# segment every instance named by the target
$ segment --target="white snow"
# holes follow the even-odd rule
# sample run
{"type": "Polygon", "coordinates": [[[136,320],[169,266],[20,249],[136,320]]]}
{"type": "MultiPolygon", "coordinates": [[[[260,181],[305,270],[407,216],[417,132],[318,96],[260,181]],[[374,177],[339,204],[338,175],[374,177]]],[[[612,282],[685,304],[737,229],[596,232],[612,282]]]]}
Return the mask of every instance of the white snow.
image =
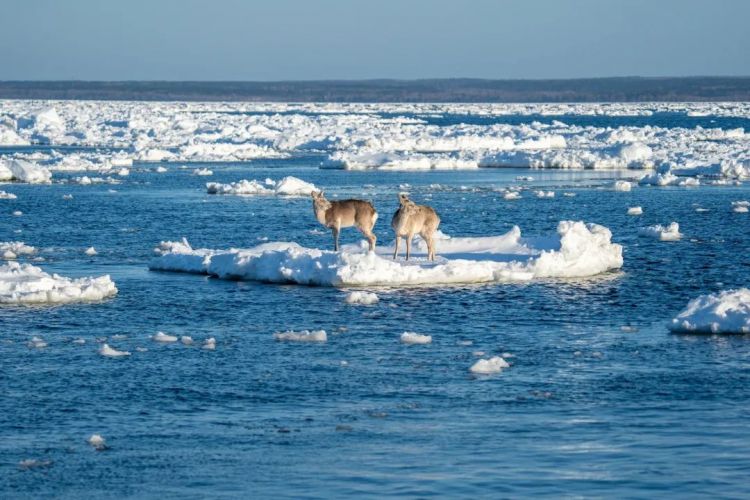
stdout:
{"type": "Polygon", "coordinates": [[[481,359],[476,362],[470,367],[470,371],[475,374],[492,374],[501,372],[504,368],[508,368],[511,366],[501,357],[495,356],[488,359],[481,359]]]}
{"type": "Polygon", "coordinates": [[[306,342],[327,342],[327,333],[323,330],[318,330],[312,331],[304,330],[299,332],[293,331],[274,333],[274,339],[281,341],[306,342]]]}
{"type": "Polygon", "coordinates": [[[98,451],[103,450],[107,448],[105,439],[101,435],[97,434],[93,434],[88,438],[87,442],[98,451]]]}
{"type": "Polygon", "coordinates": [[[407,344],[428,344],[432,342],[432,336],[428,335],[425,335],[413,332],[405,332],[401,334],[400,339],[401,342],[407,344]]]}
{"type": "Polygon", "coordinates": [[[209,350],[215,350],[216,346],[216,342],[215,338],[212,337],[205,340],[203,346],[202,344],[202,349],[209,350]]]}
{"type": "Polygon", "coordinates": [[[0,242],[0,259],[9,260],[13,260],[21,256],[26,256],[33,255],[38,251],[35,247],[27,245],[23,242],[17,241],[12,241],[10,242],[0,242]]]}
{"type": "Polygon", "coordinates": [[[98,253],[94,247],[92,246],[88,248],[87,248],[84,253],[89,256],[94,256],[98,254],[98,253]]]}
{"type": "Polygon", "coordinates": [[[0,265],[0,304],[49,304],[93,301],[97,301],[116,295],[117,289],[108,275],[95,278],[77,278],[73,279],[53,274],[48,274],[38,267],[28,264],[22,264],[15,262],[9,262],[4,265],[0,265]]]}
{"type": "Polygon", "coordinates": [[[121,351],[111,347],[106,343],[105,343],[99,348],[98,353],[101,355],[107,357],[122,357],[129,356],[132,354],[127,351],[121,351]]]}
{"type": "Polygon", "coordinates": [[[375,304],[379,302],[379,298],[375,293],[362,291],[354,291],[349,293],[346,297],[345,301],[349,304],[353,304],[370,305],[375,304]]]}
{"type": "Polygon", "coordinates": [[[601,225],[564,221],[558,224],[556,235],[523,239],[517,226],[504,235],[473,238],[456,238],[438,234],[436,243],[438,258],[434,263],[427,260],[424,242],[416,239],[412,261],[392,261],[392,248],[382,247],[371,253],[362,245],[345,246],[341,252],[307,248],[291,242],[268,242],[249,249],[214,250],[193,248],[186,242],[162,242],[156,251],[159,255],[148,266],[153,270],[207,274],[226,279],[240,279],[266,282],[329,286],[395,286],[524,281],[541,278],[581,278],[622,267],[622,247],[611,242],[611,232],[601,225]]]}
{"type": "Polygon", "coordinates": [[[152,340],[157,342],[166,343],[172,343],[177,341],[178,337],[160,331],[152,336],[152,340]]]}
{"type": "Polygon", "coordinates": [[[246,195],[269,195],[292,196],[308,196],[317,189],[314,185],[292,176],[288,176],[278,181],[268,179],[264,182],[253,180],[243,180],[227,184],[216,183],[212,182],[206,184],[207,192],[211,194],[246,195]]]}
{"type": "Polygon", "coordinates": [[[632,183],[628,181],[622,180],[617,180],[612,186],[615,191],[626,192],[627,192],[631,191],[632,187],[632,183]]]}
{"type": "Polygon", "coordinates": [[[628,216],[629,215],[642,215],[643,211],[642,207],[638,206],[634,206],[636,207],[629,207],[627,211],[628,216]]]}
{"type": "Polygon", "coordinates": [[[52,174],[48,169],[28,161],[19,159],[10,159],[4,161],[0,159],[0,181],[11,180],[33,184],[50,183],[52,174]]]}
{"type": "Polygon", "coordinates": [[[663,241],[675,241],[680,239],[682,235],[679,231],[679,224],[676,222],[672,222],[669,226],[655,225],[642,228],[639,229],[639,234],[645,236],[653,237],[663,241]]]}
{"type": "Polygon", "coordinates": [[[684,333],[723,334],[750,334],[750,289],[740,287],[740,289],[724,291],[714,294],[702,295],[690,301],[685,309],[678,314],[669,325],[669,329],[674,332],[684,333]]]}

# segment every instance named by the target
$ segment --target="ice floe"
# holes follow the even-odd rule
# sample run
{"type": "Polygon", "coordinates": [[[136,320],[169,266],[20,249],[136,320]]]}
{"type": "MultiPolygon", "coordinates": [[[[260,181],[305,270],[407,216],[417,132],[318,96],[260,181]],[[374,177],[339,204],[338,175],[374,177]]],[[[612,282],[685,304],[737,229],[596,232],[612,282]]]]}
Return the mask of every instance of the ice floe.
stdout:
{"type": "Polygon", "coordinates": [[[8,160],[0,160],[0,181],[14,181],[35,184],[39,184],[50,183],[52,175],[50,171],[46,168],[25,160],[17,159],[12,159],[8,160]]]}
{"type": "Polygon", "coordinates": [[[98,254],[98,253],[94,247],[92,246],[91,246],[84,251],[85,254],[89,256],[94,256],[98,254]]]}
{"type": "Polygon", "coordinates": [[[291,196],[308,196],[317,189],[314,185],[292,176],[288,176],[278,181],[270,179],[266,179],[263,183],[256,180],[243,180],[227,184],[211,182],[206,184],[207,192],[211,194],[240,195],[268,195],[291,196]]]}
{"type": "Polygon", "coordinates": [[[98,277],[70,278],[44,272],[43,270],[30,264],[23,264],[16,262],[9,262],[4,265],[0,265],[0,304],[57,304],[77,302],[96,301],[117,295],[117,288],[108,275],[98,277]]]}
{"type": "Polygon", "coordinates": [[[209,350],[215,350],[216,346],[216,342],[215,338],[212,337],[205,340],[202,346],[202,349],[209,350]]]}
{"type": "Polygon", "coordinates": [[[6,192],[7,191],[0,190],[0,199],[9,200],[13,200],[18,198],[15,194],[6,192]]]}
{"type": "Polygon", "coordinates": [[[674,318],[668,326],[671,331],[681,333],[726,334],[750,334],[750,289],[742,288],[741,289],[724,291],[713,294],[702,295],[690,301],[685,309],[674,318]]]}
{"type": "Polygon", "coordinates": [[[641,235],[656,238],[662,241],[677,241],[683,236],[679,230],[679,225],[677,222],[673,222],[667,226],[656,225],[640,228],[638,232],[641,235]]]}
{"type": "Polygon", "coordinates": [[[623,180],[619,180],[614,182],[613,186],[612,186],[615,191],[626,192],[627,192],[631,191],[632,187],[632,183],[628,181],[623,180]]]}
{"type": "Polygon", "coordinates": [[[642,207],[638,206],[634,206],[636,207],[629,207],[627,211],[628,216],[629,215],[642,215],[643,211],[642,207]]]}
{"type": "Polygon", "coordinates": [[[400,339],[401,343],[408,344],[428,344],[432,342],[432,336],[428,335],[425,335],[413,332],[405,332],[401,334],[400,339]]]}
{"type": "MultiPolygon", "coordinates": [[[[750,208],[750,201],[734,201],[730,204],[732,204],[732,211],[736,213],[747,213],[750,208]]],[[[2,244],[0,244],[0,252],[2,249],[2,244]]]]}
{"type": "Polygon", "coordinates": [[[132,354],[127,351],[121,351],[111,347],[105,342],[98,350],[99,354],[105,357],[122,357],[129,356],[132,354]]]}
{"type": "Polygon", "coordinates": [[[488,359],[481,359],[477,361],[470,367],[470,371],[475,374],[489,374],[500,373],[503,369],[511,367],[501,356],[495,356],[488,359]]]}
{"type": "Polygon", "coordinates": [[[323,330],[316,330],[312,331],[304,330],[302,331],[290,331],[274,333],[274,339],[281,341],[304,342],[327,342],[327,333],[323,330]]]}
{"type": "Polygon", "coordinates": [[[166,333],[160,331],[152,336],[152,340],[156,342],[165,343],[172,343],[177,342],[178,338],[177,336],[170,335],[166,333]]]}
{"type": "Polygon", "coordinates": [[[8,260],[12,260],[16,259],[20,256],[26,256],[33,255],[38,251],[35,247],[27,245],[25,243],[18,241],[13,241],[9,242],[0,242],[0,259],[8,260]]]}
{"type": "Polygon", "coordinates": [[[581,278],[622,267],[622,247],[611,242],[611,232],[603,226],[581,222],[563,221],[558,224],[557,234],[543,237],[523,238],[517,226],[504,235],[472,238],[449,237],[440,233],[436,235],[438,258],[436,262],[428,262],[426,245],[420,240],[415,242],[414,259],[408,262],[391,260],[392,248],[381,247],[375,252],[367,252],[364,246],[351,245],[338,252],[303,247],[294,242],[268,242],[249,249],[212,250],[208,249],[193,249],[186,240],[179,242],[162,242],[155,251],[158,255],[148,266],[153,270],[207,274],[226,279],[240,279],[266,282],[329,286],[397,286],[526,281],[538,278],[581,278]]]}
{"type": "Polygon", "coordinates": [[[107,449],[106,441],[101,435],[97,434],[92,434],[87,440],[88,444],[92,446],[95,450],[100,451],[107,449]]]}
{"type": "Polygon", "coordinates": [[[378,303],[379,301],[377,294],[371,292],[361,291],[354,291],[349,293],[346,297],[345,301],[349,304],[353,304],[370,305],[378,303]]]}

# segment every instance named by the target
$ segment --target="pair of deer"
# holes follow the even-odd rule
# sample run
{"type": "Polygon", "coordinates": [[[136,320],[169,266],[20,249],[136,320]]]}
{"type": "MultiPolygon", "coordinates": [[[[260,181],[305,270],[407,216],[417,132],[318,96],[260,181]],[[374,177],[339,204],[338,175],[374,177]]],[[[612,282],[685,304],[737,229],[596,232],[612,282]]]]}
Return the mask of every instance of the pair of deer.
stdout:
{"type": "MultiPolygon", "coordinates": [[[[376,237],[372,231],[379,215],[370,201],[351,199],[336,201],[330,201],[326,199],[322,191],[317,192],[313,191],[312,195],[314,212],[317,219],[322,225],[332,229],[335,251],[339,251],[339,235],[341,228],[356,226],[369,242],[369,250],[373,251],[375,247],[376,237]]],[[[434,234],[441,220],[433,208],[425,205],[418,205],[410,200],[408,195],[401,193],[399,197],[400,206],[392,218],[391,225],[396,235],[395,249],[393,259],[397,258],[400,238],[404,237],[406,241],[406,260],[410,258],[412,237],[418,233],[427,244],[429,260],[435,260],[435,247],[434,234]]]]}

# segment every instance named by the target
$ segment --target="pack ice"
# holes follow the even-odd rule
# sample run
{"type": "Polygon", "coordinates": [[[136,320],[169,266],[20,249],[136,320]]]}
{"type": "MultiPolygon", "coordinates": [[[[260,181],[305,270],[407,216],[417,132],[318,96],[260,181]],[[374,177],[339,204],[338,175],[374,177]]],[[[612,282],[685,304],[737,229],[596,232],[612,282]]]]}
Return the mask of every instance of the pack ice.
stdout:
{"type": "Polygon", "coordinates": [[[193,249],[186,240],[179,242],[162,242],[156,251],[159,255],[148,266],[153,270],[206,274],[220,278],[326,286],[397,286],[526,281],[541,278],[575,278],[596,275],[622,266],[622,247],[611,242],[611,232],[603,226],[562,220],[558,225],[556,235],[523,239],[517,226],[504,235],[472,238],[459,238],[438,234],[438,258],[436,262],[428,262],[426,245],[421,241],[416,241],[413,261],[391,260],[392,248],[381,247],[375,252],[367,252],[364,246],[348,245],[340,252],[303,247],[294,242],[268,242],[249,249],[212,250],[208,249],[193,249]]]}
{"type": "Polygon", "coordinates": [[[116,295],[118,290],[108,275],[97,277],[88,277],[72,279],[55,274],[48,274],[38,267],[28,264],[21,264],[17,262],[9,262],[0,266],[0,304],[57,304],[77,302],[96,301],[116,295]]]}

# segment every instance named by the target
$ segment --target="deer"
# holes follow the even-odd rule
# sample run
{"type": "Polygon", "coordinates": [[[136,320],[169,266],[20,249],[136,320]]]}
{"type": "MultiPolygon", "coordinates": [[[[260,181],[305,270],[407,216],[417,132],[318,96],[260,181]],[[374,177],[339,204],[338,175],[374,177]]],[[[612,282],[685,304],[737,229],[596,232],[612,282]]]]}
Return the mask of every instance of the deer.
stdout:
{"type": "Polygon", "coordinates": [[[418,234],[423,238],[427,245],[428,249],[428,259],[434,261],[435,259],[435,249],[434,234],[440,224],[440,219],[434,209],[425,205],[418,205],[409,199],[408,194],[402,193],[399,196],[400,207],[395,213],[392,219],[391,225],[396,235],[395,248],[393,258],[395,260],[398,254],[400,237],[404,237],[406,241],[406,260],[410,259],[411,247],[411,241],[414,234],[418,234]]]}
{"type": "Polygon", "coordinates": [[[369,243],[369,252],[374,251],[377,238],[372,231],[378,217],[378,213],[369,201],[354,199],[349,199],[337,201],[328,201],[322,191],[311,191],[314,213],[319,223],[332,230],[335,251],[339,252],[339,233],[342,228],[355,226],[365,236],[369,243]]]}

